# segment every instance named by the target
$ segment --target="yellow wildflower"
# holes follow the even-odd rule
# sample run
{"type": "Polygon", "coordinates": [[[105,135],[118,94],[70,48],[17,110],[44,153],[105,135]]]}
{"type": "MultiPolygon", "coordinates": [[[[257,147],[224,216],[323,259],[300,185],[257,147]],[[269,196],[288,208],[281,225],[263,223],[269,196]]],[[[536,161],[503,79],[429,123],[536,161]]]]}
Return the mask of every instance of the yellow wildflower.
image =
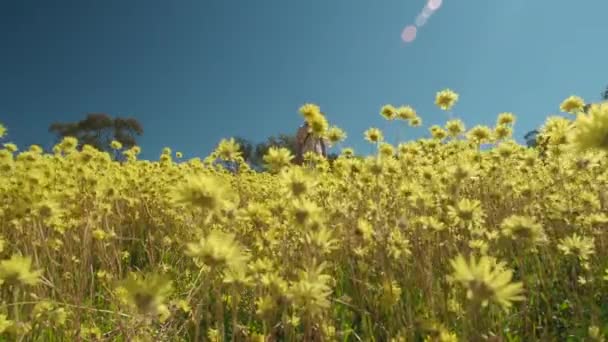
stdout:
{"type": "Polygon", "coordinates": [[[483,255],[479,260],[471,256],[468,263],[462,255],[459,255],[451,261],[453,272],[451,279],[462,284],[467,290],[467,297],[485,307],[491,301],[496,303],[505,309],[511,307],[513,302],[524,300],[523,294],[523,284],[520,282],[511,282],[512,276],[512,271],[499,266],[489,257],[483,255]]]}
{"type": "Polygon", "coordinates": [[[585,104],[584,100],[580,97],[576,96],[570,96],[563,101],[560,106],[560,110],[567,113],[574,114],[578,113],[584,109],[585,104]]]}
{"type": "Polygon", "coordinates": [[[450,110],[458,100],[459,98],[458,94],[448,88],[437,93],[436,96],[435,104],[440,108],[443,110],[450,110]]]}

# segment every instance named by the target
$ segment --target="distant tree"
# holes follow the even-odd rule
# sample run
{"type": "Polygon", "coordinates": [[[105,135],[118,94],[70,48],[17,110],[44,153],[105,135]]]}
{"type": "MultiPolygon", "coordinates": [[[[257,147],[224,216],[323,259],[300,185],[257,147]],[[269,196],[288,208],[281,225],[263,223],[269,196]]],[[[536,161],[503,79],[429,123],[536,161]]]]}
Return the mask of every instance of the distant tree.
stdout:
{"type": "Polygon", "coordinates": [[[537,137],[539,133],[539,131],[535,129],[536,130],[529,131],[524,137],[524,138],[526,141],[526,145],[531,148],[533,148],[537,146],[537,137]]]}
{"type": "Polygon", "coordinates": [[[295,154],[295,136],[291,136],[286,134],[280,134],[277,136],[270,136],[264,141],[257,143],[257,144],[248,139],[241,137],[233,137],[239,146],[239,149],[243,158],[254,170],[261,171],[264,167],[264,162],[263,158],[271,147],[286,148],[290,150],[292,154],[295,154]]]}
{"type": "Polygon", "coordinates": [[[112,140],[116,140],[122,144],[124,148],[129,148],[136,145],[136,136],[141,136],[143,133],[142,125],[134,118],[124,118],[118,117],[114,118],[104,113],[92,113],[87,115],[85,119],[75,122],[62,123],[56,122],[50,125],[49,132],[55,134],[58,141],[68,136],[78,138],[80,148],[83,144],[88,144],[102,151],[111,151],[110,144],[112,140]]]}
{"type": "Polygon", "coordinates": [[[277,136],[271,136],[266,139],[266,141],[258,143],[252,151],[251,163],[254,168],[259,169],[263,168],[264,163],[263,158],[271,147],[280,148],[285,148],[289,150],[291,154],[295,156],[296,146],[296,142],[295,135],[290,135],[281,133],[277,136]]]}
{"type": "Polygon", "coordinates": [[[266,141],[256,145],[255,152],[256,158],[260,159],[264,156],[271,147],[284,148],[288,149],[291,153],[295,155],[296,145],[295,135],[281,134],[277,135],[279,136],[272,136],[268,137],[266,141]]]}
{"type": "Polygon", "coordinates": [[[253,161],[255,157],[254,153],[255,149],[254,143],[247,139],[242,137],[235,137],[234,140],[236,141],[239,146],[240,151],[244,159],[247,163],[252,164],[253,161]]]}
{"type": "Polygon", "coordinates": [[[602,94],[602,99],[608,101],[608,86],[606,86],[606,88],[602,94]]]}

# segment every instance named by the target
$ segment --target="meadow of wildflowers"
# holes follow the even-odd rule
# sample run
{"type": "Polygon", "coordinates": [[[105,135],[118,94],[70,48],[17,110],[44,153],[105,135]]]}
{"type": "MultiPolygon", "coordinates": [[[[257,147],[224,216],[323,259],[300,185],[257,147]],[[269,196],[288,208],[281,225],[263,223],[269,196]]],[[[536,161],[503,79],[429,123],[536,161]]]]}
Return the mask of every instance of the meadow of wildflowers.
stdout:
{"type": "MultiPolygon", "coordinates": [[[[290,151],[273,147],[264,158],[268,172],[252,172],[245,163],[234,140],[223,140],[208,158],[183,161],[167,147],[157,162],[138,160],[139,147],[123,150],[117,142],[111,147],[125,154],[125,161],[116,162],[108,155],[67,137],[48,155],[35,145],[22,152],[5,138],[0,154],[0,332],[6,341],[531,341],[602,340],[608,331],[608,104],[596,104],[584,111],[584,100],[570,96],[560,107],[572,117],[549,117],[539,135],[543,152],[518,145],[511,137],[516,116],[501,112],[494,127],[476,126],[468,129],[460,119],[451,119],[443,126],[431,126],[429,138],[389,145],[380,129],[371,127],[363,135],[378,151],[372,156],[356,158],[352,149],[345,149],[338,159],[331,162],[309,153],[303,166],[293,166],[290,151]],[[232,173],[214,162],[218,158],[238,166],[232,173]]],[[[344,139],[347,133],[329,124],[317,106],[309,103],[299,110],[315,134],[336,143],[344,139]]],[[[386,106],[379,111],[388,121],[405,120],[412,126],[421,126],[421,118],[411,106],[386,106]]],[[[458,94],[447,90],[437,93],[436,105],[447,112],[458,100],[458,94]]],[[[0,125],[0,139],[8,130],[0,125]]]]}

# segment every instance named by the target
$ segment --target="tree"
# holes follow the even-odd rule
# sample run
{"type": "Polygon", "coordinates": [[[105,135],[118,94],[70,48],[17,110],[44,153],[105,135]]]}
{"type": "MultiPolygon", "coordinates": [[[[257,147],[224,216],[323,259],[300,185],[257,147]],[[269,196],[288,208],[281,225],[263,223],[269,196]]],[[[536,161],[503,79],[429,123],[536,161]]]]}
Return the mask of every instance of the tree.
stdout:
{"type": "Polygon", "coordinates": [[[251,165],[253,161],[255,156],[254,155],[255,147],[253,143],[249,140],[242,137],[235,137],[234,139],[239,146],[239,149],[245,161],[251,165]]]}
{"type": "Polygon", "coordinates": [[[258,143],[252,151],[252,156],[251,161],[253,167],[257,169],[262,169],[264,163],[263,158],[271,147],[280,148],[285,148],[289,150],[291,154],[295,156],[296,145],[295,141],[295,136],[281,133],[277,136],[271,136],[266,139],[266,141],[258,143]]]}
{"type": "Polygon", "coordinates": [[[68,137],[73,137],[78,139],[80,147],[85,144],[91,145],[101,151],[111,151],[110,144],[112,140],[116,140],[122,144],[124,148],[129,148],[136,145],[136,136],[141,136],[143,133],[142,125],[134,118],[123,118],[119,117],[113,118],[105,113],[92,113],[87,115],[85,119],[75,122],[62,123],[56,122],[50,125],[49,132],[54,133],[58,140],[68,137]]]}
{"type": "Polygon", "coordinates": [[[537,137],[539,133],[539,131],[535,129],[527,133],[524,137],[524,138],[526,141],[526,145],[531,148],[533,148],[537,146],[537,137]]]}
{"type": "Polygon", "coordinates": [[[606,88],[602,94],[602,99],[608,101],[608,86],[606,86],[606,88]]]}
{"type": "Polygon", "coordinates": [[[287,148],[294,156],[296,149],[296,141],[295,136],[281,133],[277,136],[272,136],[268,137],[266,141],[261,143],[257,144],[255,148],[255,154],[256,158],[261,160],[270,148],[270,147],[283,148],[287,148]]]}

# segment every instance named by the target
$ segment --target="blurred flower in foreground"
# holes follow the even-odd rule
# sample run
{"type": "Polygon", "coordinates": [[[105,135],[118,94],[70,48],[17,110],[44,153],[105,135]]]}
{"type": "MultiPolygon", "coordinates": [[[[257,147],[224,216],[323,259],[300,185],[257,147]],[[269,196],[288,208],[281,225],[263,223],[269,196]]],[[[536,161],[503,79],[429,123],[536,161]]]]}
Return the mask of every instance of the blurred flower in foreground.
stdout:
{"type": "Polygon", "coordinates": [[[461,283],[467,290],[467,297],[479,303],[485,307],[491,301],[499,304],[502,308],[507,309],[512,306],[512,302],[523,300],[523,284],[520,282],[511,282],[513,273],[502,264],[497,264],[492,257],[482,256],[478,261],[473,255],[468,263],[462,255],[459,255],[450,262],[453,268],[452,279],[457,282],[461,283]]]}
{"type": "Polygon", "coordinates": [[[534,219],[526,216],[513,215],[503,220],[501,224],[501,231],[504,236],[526,246],[532,246],[540,242],[544,236],[544,231],[542,225],[534,221],[534,219]]]}
{"type": "Polygon", "coordinates": [[[322,273],[326,267],[325,262],[321,264],[299,271],[299,280],[292,284],[288,292],[289,297],[291,298],[296,306],[311,316],[315,316],[330,306],[329,298],[332,292],[331,288],[329,284],[332,278],[328,275],[322,273]]]}
{"type": "MultiPolygon", "coordinates": [[[[241,154],[239,145],[233,137],[229,139],[222,139],[218,145],[216,151],[219,158],[223,160],[228,161],[235,160],[241,154]]],[[[179,156],[176,158],[180,158],[179,156]]]]}
{"type": "Polygon", "coordinates": [[[580,114],[574,122],[574,127],[570,132],[570,139],[569,139],[577,150],[594,149],[608,151],[608,103],[604,103],[600,104],[592,104],[587,114],[580,114]]]}
{"type": "Polygon", "coordinates": [[[288,149],[284,148],[270,147],[266,155],[264,155],[263,159],[268,170],[274,173],[278,173],[280,171],[285,167],[290,165],[291,161],[294,157],[288,149]]]}
{"type": "Polygon", "coordinates": [[[233,198],[233,194],[228,184],[216,176],[202,175],[193,175],[186,178],[186,182],[176,187],[173,192],[173,198],[176,203],[213,212],[218,211],[223,208],[228,201],[233,198]]]}
{"type": "Polygon", "coordinates": [[[139,275],[131,273],[126,280],[123,281],[121,285],[126,291],[127,298],[129,302],[137,307],[138,311],[143,314],[158,313],[164,311],[164,302],[173,290],[172,283],[169,279],[162,275],[152,274],[139,275]]]}
{"type": "Polygon", "coordinates": [[[0,334],[4,333],[6,331],[13,325],[13,321],[7,319],[7,316],[4,314],[0,314],[0,334]]]}
{"type": "Polygon", "coordinates": [[[572,255],[576,257],[582,261],[587,261],[590,256],[595,253],[594,246],[594,238],[590,237],[583,237],[575,233],[573,235],[560,240],[560,242],[558,245],[558,249],[565,255],[572,255]]]}
{"type": "Polygon", "coordinates": [[[220,231],[213,231],[196,243],[188,243],[186,254],[192,257],[200,258],[202,262],[211,267],[216,267],[221,268],[226,267],[234,269],[241,269],[245,268],[248,257],[239,243],[235,239],[234,235],[220,231]]]}
{"type": "Polygon", "coordinates": [[[40,270],[32,270],[31,266],[31,258],[17,255],[13,255],[10,259],[1,261],[0,264],[0,284],[15,285],[35,285],[39,282],[42,271],[40,270]]]}

